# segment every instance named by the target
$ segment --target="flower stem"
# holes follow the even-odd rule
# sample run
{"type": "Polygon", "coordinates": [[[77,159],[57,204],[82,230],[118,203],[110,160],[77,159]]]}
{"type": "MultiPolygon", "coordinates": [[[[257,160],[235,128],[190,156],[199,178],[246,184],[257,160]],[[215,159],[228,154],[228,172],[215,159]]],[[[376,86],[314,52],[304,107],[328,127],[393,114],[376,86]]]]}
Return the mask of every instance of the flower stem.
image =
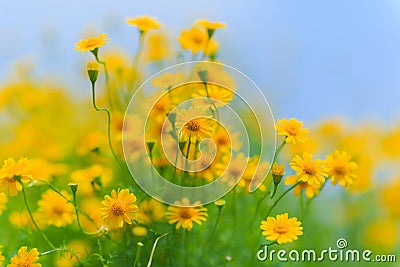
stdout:
{"type": "Polygon", "coordinates": [[[103,65],[103,67],[105,75],[105,80],[108,97],[108,100],[110,108],[111,109],[113,109],[113,106],[112,101],[110,88],[109,83],[109,77],[107,67],[105,62],[99,59],[98,55],[99,54],[95,53],[95,58],[98,63],[102,65],[103,65]]]}
{"type": "Polygon", "coordinates": [[[110,111],[106,108],[101,108],[97,107],[95,93],[95,84],[96,83],[92,82],[92,104],[96,111],[103,111],[106,113],[107,117],[107,127],[108,143],[113,156],[121,168],[123,170],[124,170],[123,166],[116,154],[112,144],[111,137],[111,116],[110,111]]]}
{"type": "Polygon", "coordinates": [[[41,230],[37,224],[34,218],[33,219],[33,215],[27,200],[25,189],[25,187],[23,183],[21,181],[20,183],[22,187],[22,190],[24,201],[26,207],[32,222],[36,229],[40,234],[42,237],[46,242],[52,249],[53,250],[57,250],[57,249],[51,242],[47,237],[41,230]]]}
{"type": "Polygon", "coordinates": [[[303,182],[301,181],[299,181],[293,185],[281,194],[279,197],[273,204],[269,209],[267,213],[266,217],[268,217],[274,208],[285,195],[292,190],[298,185],[303,182]]]}
{"type": "Polygon", "coordinates": [[[168,235],[168,233],[166,233],[162,235],[157,238],[156,239],[153,245],[152,249],[148,262],[146,266],[149,267],[151,267],[152,261],[156,247],[159,240],[164,237],[168,235]]]}

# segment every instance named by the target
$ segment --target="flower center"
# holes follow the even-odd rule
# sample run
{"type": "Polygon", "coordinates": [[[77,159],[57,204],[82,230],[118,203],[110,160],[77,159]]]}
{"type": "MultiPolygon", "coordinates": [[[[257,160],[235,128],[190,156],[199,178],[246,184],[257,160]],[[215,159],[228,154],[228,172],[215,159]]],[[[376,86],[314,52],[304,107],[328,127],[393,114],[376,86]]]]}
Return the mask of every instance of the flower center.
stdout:
{"type": "Polygon", "coordinates": [[[308,174],[309,175],[314,175],[316,172],[314,164],[311,162],[305,162],[303,166],[303,169],[304,173],[308,174]]]}
{"type": "Polygon", "coordinates": [[[5,179],[7,182],[12,183],[16,181],[14,178],[15,177],[12,177],[6,176],[5,179]]]}
{"type": "Polygon", "coordinates": [[[294,127],[288,127],[287,132],[290,134],[288,135],[295,136],[298,134],[298,128],[294,127]]]}
{"type": "Polygon", "coordinates": [[[347,169],[346,166],[342,165],[338,165],[334,167],[333,171],[336,175],[341,176],[345,175],[347,173],[347,169]]]}
{"type": "Polygon", "coordinates": [[[114,215],[116,216],[120,216],[124,214],[125,212],[124,207],[120,204],[122,203],[117,202],[112,205],[111,210],[113,214],[114,215]]]}
{"type": "Polygon", "coordinates": [[[19,262],[17,264],[18,267],[30,267],[32,262],[31,263],[28,259],[24,261],[22,260],[19,262]]]}
{"type": "Polygon", "coordinates": [[[276,224],[274,228],[274,231],[279,234],[284,234],[288,232],[288,225],[286,224],[276,224]]]}
{"type": "Polygon", "coordinates": [[[200,124],[194,120],[190,120],[186,125],[187,128],[191,131],[198,131],[200,127],[200,124]]]}
{"type": "Polygon", "coordinates": [[[55,214],[60,215],[61,215],[65,212],[65,208],[61,205],[54,205],[52,208],[52,210],[55,214]]]}
{"type": "Polygon", "coordinates": [[[180,213],[181,218],[186,219],[191,219],[193,217],[193,213],[191,208],[183,208],[180,213]]]}

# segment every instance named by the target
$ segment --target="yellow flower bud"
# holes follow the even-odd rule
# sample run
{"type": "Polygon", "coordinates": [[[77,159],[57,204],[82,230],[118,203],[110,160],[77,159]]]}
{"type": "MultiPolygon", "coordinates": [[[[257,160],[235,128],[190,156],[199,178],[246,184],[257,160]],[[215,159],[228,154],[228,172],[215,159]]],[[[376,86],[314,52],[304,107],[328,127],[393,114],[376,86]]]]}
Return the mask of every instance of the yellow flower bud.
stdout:
{"type": "Polygon", "coordinates": [[[95,83],[97,81],[99,70],[99,65],[98,63],[94,61],[95,62],[88,62],[87,65],[87,70],[89,78],[92,83],[95,83]]]}
{"type": "Polygon", "coordinates": [[[284,174],[284,165],[282,164],[274,163],[272,167],[272,175],[274,182],[275,185],[278,185],[281,181],[284,174]]]}

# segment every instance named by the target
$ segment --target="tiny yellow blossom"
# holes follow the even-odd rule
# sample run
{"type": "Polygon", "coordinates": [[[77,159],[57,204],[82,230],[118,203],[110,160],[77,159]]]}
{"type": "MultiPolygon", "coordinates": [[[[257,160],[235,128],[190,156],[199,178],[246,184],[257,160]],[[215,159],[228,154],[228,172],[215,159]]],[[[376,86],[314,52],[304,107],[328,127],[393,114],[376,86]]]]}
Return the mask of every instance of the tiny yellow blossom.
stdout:
{"type": "Polygon", "coordinates": [[[188,30],[183,30],[179,38],[179,43],[181,44],[182,48],[186,50],[190,50],[192,54],[195,54],[199,52],[204,51],[207,40],[208,39],[207,34],[203,29],[197,27],[193,27],[188,30]]]}
{"type": "Polygon", "coordinates": [[[117,192],[114,190],[111,191],[111,196],[107,194],[102,202],[101,215],[104,221],[106,227],[108,227],[112,229],[117,228],[121,228],[125,225],[123,223],[132,224],[134,217],[134,213],[138,211],[138,206],[133,203],[136,201],[136,196],[127,189],[124,189],[117,192]]]}
{"type": "Polygon", "coordinates": [[[297,240],[299,235],[303,235],[303,227],[300,226],[302,222],[298,221],[296,217],[288,218],[288,213],[283,214],[279,214],[276,218],[272,217],[268,217],[266,221],[262,221],[260,228],[263,230],[262,235],[266,237],[267,240],[274,241],[276,240],[278,244],[281,244],[293,242],[295,240],[297,240]]]}
{"type": "Polygon", "coordinates": [[[126,22],[128,25],[137,27],[141,32],[146,32],[153,29],[157,29],[160,27],[160,23],[154,18],[147,16],[138,16],[133,18],[128,18],[127,17],[126,22]]]}
{"type": "MultiPolygon", "coordinates": [[[[75,214],[74,206],[61,196],[57,193],[50,189],[41,195],[42,199],[37,202],[39,207],[38,212],[45,218],[47,225],[53,225],[57,227],[62,227],[73,222],[75,214]]],[[[70,199],[70,197],[64,189],[60,193],[65,197],[70,199]]]]}
{"type": "Polygon", "coordinates": [[[83,39],[79,41],[79,42],[75,44],[75,50],[79,51],[80,53],[84,53],[89,51],[93,51],[98,48],[103,46],[109,43],[110,39],[111,38],[107,38],[107,36],[106,32],[95,37],[91,37],[87,39],[83,39]]]}
{"type": "Polygon", "coordinates": [[[28,252],[28,250],[27,246],[23,246],[18,250],[18,254],[11,258],[11,263],[6,266],[9,267],[39,267],[43,266],[39,263],[35,263],[39,260],[39,253],[37,249],[38,248],[34,248],[28,252]]]}
{"type": "Polygon", "coordinates": [[[353,184],[353,180],[357,179],[357,165],[355,162],[351,161],[351,157],[345,152],[341,152],[337,150],[331,154],[327,156],[326,160],[326,164],[329,172],[328,176],[330,176],[332,180],[331,181],[334,186],[339,182],[340,186],[344,187],[344,186],[353,184]]]}
{"type": "MultiPolygon", "coordinates": [[[[202,224],[202,221],[206,221],[208,216],[207,209],[201,206],[186,207],[174,206],[169,206],[167,210],[166,215],[168,223],[172,224],[176,223],[175,228],[178,229],[181,227],[189,232],[193,227],[193,221],[200,225],[202,224]]],[[[190,203],[188,199],[184,198],[181,203],[178,200],[177,205],[189,206],[190,203]]]]}
{"type": "Polygon", "coordinates": [[[306,182],[310,185],[317,184],[322,184],[325,180],[328,175],[328,170],[325,165],[324,161],[320,159],[313,160],[312,155],[308,153],[304,153],[302,157],[298,155],[295,155],[290,164],[293,170],[297,171],[297,177],[298,181],[306,182]]]}
{"type": "Polygon", "coordinates": [[[22,185],[19,183],[23,182],[26,183],[32,180],[32,169],[30,161],[26,158],[22,157],[16,162],[13,158],[9,158],[5,160],[3,166],[0,170],[0,191],[7,192],[12,196],[16,196],[18,192],[22,190],[22,185]]]}
{"type": "Polygon", "coordinates": [[[207,20],[209,19],[203,18],[205,19],[200,19],[196,21],[196,24],[200,26],[206,28],[204,29],[215,30],[221,28],[226,28],[226,24],[221,22],[214,22],[207,20]]]}
{"type": "Polygon", "coordinates": [[[308,129],[304,128],[302,128],[302,122],[297,120],[294,118],[286,119],[285,117],[284,119],[278,120],[278,121],[275,127],[278,133],[278,135],[285,136],[286,138],[286,143],[294,143],[292,144],[301,143],[305,143],[308,139],[307,135],[308,133],[308,129]]]}

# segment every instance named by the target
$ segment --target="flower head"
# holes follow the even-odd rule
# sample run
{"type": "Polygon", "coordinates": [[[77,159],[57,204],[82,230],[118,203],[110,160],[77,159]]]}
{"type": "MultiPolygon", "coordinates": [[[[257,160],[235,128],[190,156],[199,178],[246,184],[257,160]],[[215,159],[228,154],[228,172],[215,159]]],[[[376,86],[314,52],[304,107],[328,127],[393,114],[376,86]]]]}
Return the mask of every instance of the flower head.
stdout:
{"type": "Polygon", "coordinates": [[[211,30],[215,30],[220,28],[224,28],[226,27],[225,23],[219,22],[214,22],[207,20],[209,19],[203,18],[205,19],[200,19],[196,21],[196,24],[206,29],[211,30]]]}
{"type": "Polygon", "coordinates": [[[274,241],[276,240],[278,244],[281,244],[293,242],[295,240],[297,240],[299,235],[303,235],[303,227],[300,226],[302,222],[298,221],[296,217],[288,218],[288,213],[277,215],[277,218],[268,217],[266,221],[262,221],[260,228],[263,230],[262,235],[266,237],[267,240],[274,241]]]}
{"type": "Polygon", "coordinates": [[[319,159],[313,160],[312,155],[308,153],[304,153],[302,157],[298,155],[295,155],[290,164],[293,170],[297,171],[297,177],[298,181],[306,182],[310,185],[317,184],[322,184],[325,180],[328,175],[328,171],[323,160],[319,159]]]}
{"type": "Polygon", "coordinates": [[[190,206],[189,200],[185,198],[180,203],[178,200],[177,204],[179,206],[169,206],[167,210],[166,215],[168,223],[172,224],[176,223],[175,228],[178,229],[181,227],[189,231],[193,228],[193,221],[200,225],[202,224],[202,221],[206,221],[208,216],[207,209],[201,206],[190,206]],[[187,207],[180,207],[182,206],[189,206],[187,207]]]}
{"type": "Polygon", "coordinates": [[[22,157],[16,162],[13,158],[9,158],[5,160],[3,165],[0,171],[0,191],[7,192],[12,196],[16,196],[18,192],[22,190],[22,186],[19,182],[29,182],[32,178],[31,174],[32,170],[30,162],[27,158],[22,157]]]}
{"type": "Polygon", "coordinates": [[[213,125],[213,120],[209,117],[205,115],[201,109],[196,109],[191,107],[187,110],[181,110],[177,113],[176,124],[177,129],[179,129],[179,135],[182,141],[187,141],[188,139],[193,143],[200,141],[206,138],[209,138],[213,136],[215,132],[213,125]]]}
{"type": "Polygon", "coordinates": [[[111,196],[107,194],[102,202],[101,215],[104,221],[106,227],[112,228],[123,228],[124,223],[131,224],[134,218],[134,213],[138,211],[138,206],[133,203],[136,201],[136,196],[127,189],[124,189],[117,192],[114,190],[111,191],[111,196]]]}
{"type": "Polygon", "coordinates": [[[285,136],[286,138],[286,143],[294,143],[292,144],[301,143],[305,143],[308,139],[307,135],[308,133],[308,129],[304,128],[302,128],[302,122],[297,120],[294,118],[286,119],[285,117],[284,119],[278,120],[277,124],[275,127],[278,133],[278,135],[285,136]]]}
{"type": "Polygon", "coordinates": [[[153,29],[158,29],[160,26],[159,22],[154,18],[147,16],[136,16],[138,17],[131,18],[127,18],[126,21],[128,25],[137,27],[141,32],[146,32],[153,29]]]}
{"type": "Polygon", "coordinates": [[[189,50],[194,54],[204,50],[207,40],[208,39],[207,34],[203,29],[197,27],[193,27],[188,30],[183,30],[179,38],[179,42],[184,50],[189,50]]]}
{"type": "Polygon", "coordinates": [[[107,36],[106,32],[95,37],[91,37],[87,39],[83,39],[79,41],[79,42],[75,44],[75,50],[79,51],[80,53],[84,53],[89,51],[93,51],[98,48],[103,46],[109,43],[110,39],[111,38],[107,38],[107,36]]]}
{"type": "MultiPolygon", "coordinates": [[[[73,222],[74,216],[74,209],[73,205],[64,198],[57,193],[50,189],[42,194],[41,198],[38,202],[39,209],[38,210],[41,215],[45,218],[47,224],[56,226],[57,227],[62,227],[73,222]]],[[[62,190],[60,193],[67,198],[69,198],[69,196],[65,190],[62,190]]]]}
{"type": "Polygon", "coordinates": [[[39,260],[39,253],[37,249],[38,248],[34,248],[28,252],[27,247],[28,246],[23,246],[18,250],[18,254],[11,258],[11,264],[8,264],[7,267],[39,267],[43,266],[39,263],[35,263],[39,260]]]}
{"type": "Polygon", "coordinates": [[[326,159],[326,163],[329,173],[328,175],[331,177],[331,181],[334,186],[339,182],[340,186],[344,187],[345,185],[353,184],[353,180],[357,179],[357,164],[351,160],[351,156],[345,152],[341,152],[337,150],[332,153],[333,154],[328,155],[326,159]]]}
{"type": "Polygon", "coordinates": [[[272,166],[272,174],[273,180],[275,185],[279,184],[284,174],[284,166],[283,164],[279,164],[275,162],[272,166]]]}

